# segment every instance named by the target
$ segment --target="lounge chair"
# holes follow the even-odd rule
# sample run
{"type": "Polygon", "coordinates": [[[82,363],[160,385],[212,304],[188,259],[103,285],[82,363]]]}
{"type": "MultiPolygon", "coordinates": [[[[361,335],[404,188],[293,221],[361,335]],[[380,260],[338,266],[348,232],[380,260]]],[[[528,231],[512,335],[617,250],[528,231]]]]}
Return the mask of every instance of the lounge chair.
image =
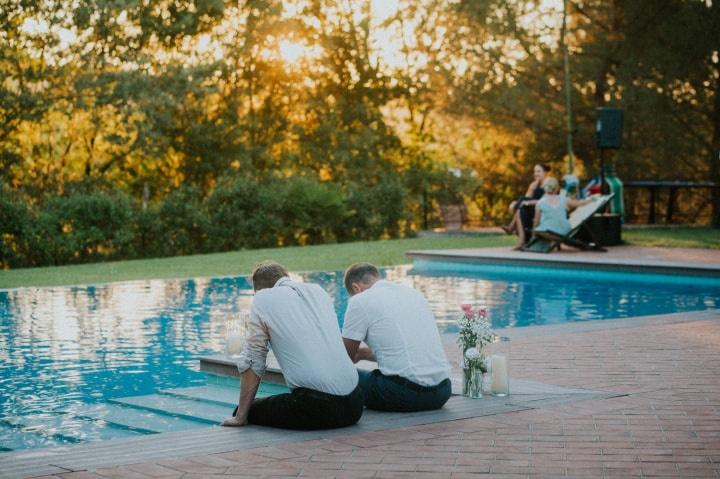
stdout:
{"type": "Polygon", "coordinates": [[[572,211],[568,219],[572,228],[569,233],[565,235],[558,234],[551,232],[533,232],[533,235],[529,242],[522,248],[522,251],[545,253],[550,253],[554,248],[559,248],[562,243],[584,250],[589,250],[606,252],[607,250],[600,245],[592,231],[587,224],[590,218],[603,208],[614,195],[601,195],[594,201],[579,207],[572,211]],[[576,236],[583,228],[593,240],[588,242],[576,238],[576,236]]]}

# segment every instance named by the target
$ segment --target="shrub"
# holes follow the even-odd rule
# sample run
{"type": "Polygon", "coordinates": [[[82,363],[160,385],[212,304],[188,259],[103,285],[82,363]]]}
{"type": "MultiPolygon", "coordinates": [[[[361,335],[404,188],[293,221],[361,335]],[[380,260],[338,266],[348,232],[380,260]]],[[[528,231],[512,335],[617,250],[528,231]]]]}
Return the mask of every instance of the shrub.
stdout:
{"type": "Polygon", "coordinates": [[[315,244],[335,241],[335,230],[341,225],[346,213],[343,195],[339,187],[333,184],[310,178],[300,177],[294,177],[279,183],[275,188],[282,199],[281,211],[284,233],[284,244],[315,244]]]}
{"type": "Polygon", "coordinates": [[[336,233],[338,240],[345,241],[377,239],[383,237],[399,237],[401,224],[406,218],[405,198],[407,193],[401,183],[396,178],[386,178],[371,187],[355,184],[350,187],[346,201],[347,215],[337,228],[336,233]]]}
{"type": "Polygon", "coordinates": [[[245,179],[225,179],[216,188],[206,202],[210,224],[210,246],[213,251],[223,251],[242,248],[253,247],[276,246],[283,229],[282,220],[278,213],[282,205],[282,198],[278,198],[278,191],[271,187],[245,179]]]}
{"type": "Polygon", "coordinates": [[[159,256],[188,255],[207,251],[209,220],[199,190],[190,186],[183,186],[168,194],[160,204],[139,215],[140,230],[139,235],[144,235],[144,239],[147,249],[138,253],[145,255],[159,256]]]}
{"type": "Polygon", "coordinates": [[[31,265],[29,255],[29,241],[34,222],[34,214],[23,199],[4,185],[0,185],[0,269],[27,266],[31,265]]]}
{"type": "Polygon", "coordinates": [[[122,193],[93,192],[89,193],[78,190],[65,196],[57,196],[46,199],[39,214],[37,226],[34,236],[32,257],[34,264],[56,264],[79,263],[109,259],[125,258],[129,254],[132,241],[132,206],[129,197],[122,193]]]}

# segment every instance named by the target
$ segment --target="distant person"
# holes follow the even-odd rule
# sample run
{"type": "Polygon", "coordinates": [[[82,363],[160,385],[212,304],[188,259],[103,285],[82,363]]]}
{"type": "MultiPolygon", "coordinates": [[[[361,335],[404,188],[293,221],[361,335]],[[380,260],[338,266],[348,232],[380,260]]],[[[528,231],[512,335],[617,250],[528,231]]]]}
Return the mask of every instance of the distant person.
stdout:
{"type": "Polygon", "coordinates": [[[363,409],[363,399],[358,380],[358,373],[344,350],[333,302],[329,296],[319,285],[291,281],[285,268],[274,262],[262,262],[253,272],[252,279],[255,295],[252,303],[250,328],[247,346],[238,363],[238,368],[241,373],[241,386],[239,404],[231,418],[223,422],[222,426],[242,426],[248,423],[281,428],[306,430],[338,428],[354,424],[360,419],[363,409]],[[271,345],[291,392],[255,400],[260,380],[265,370],[268,345],[271,345]]]}
{"type": "Polygon", "coordinates": [[[538,202],[535,208],[534,225],[533,232],[539,236],[544,236],[543,233],[549,233],[564,236],[568,234],[572,228],[568,219],[568,209],[573,209],[591,202],[596,198],[592,197],[581,200],[575,200],[559,194],[560,188],[558,181],[554,178],[550,177],[545,180],[544,186],[545,194],[538,202]]]}
{"type": "Polygon", "coordinates": [[[500,227],[508,234],[516,234],[518,237],[518,244],[514,249],[521,249],[529,238],[529,234],[532,227],[535,206],[539,200],[544,194],[543,184],[551,170],[551,166],[544,164],[538,164],[534,166],[533,173],[534,180],[529,186],[525,195],[512,202],[510,206],[513,216],[510,223],[500,227]]]}
{"type": "Polygon", "coordinates": [[[421,293],[410,287],[381,279],[380,274],[376,267],[367,263],[359,263],[351,266],[345,271],[344,284],[351,297],[346,311],[342,333],[347,353],[354,362],[361,360],[376,360],[379,369],[371,371],[359,370],[361,386],[364,394],[366,407],[377,410],[406,412],[439,409],[446,403],[451,394],[450,369],[430,305],[421,293]],[[359,346],[363,340],[369,348],[359,346]]]}

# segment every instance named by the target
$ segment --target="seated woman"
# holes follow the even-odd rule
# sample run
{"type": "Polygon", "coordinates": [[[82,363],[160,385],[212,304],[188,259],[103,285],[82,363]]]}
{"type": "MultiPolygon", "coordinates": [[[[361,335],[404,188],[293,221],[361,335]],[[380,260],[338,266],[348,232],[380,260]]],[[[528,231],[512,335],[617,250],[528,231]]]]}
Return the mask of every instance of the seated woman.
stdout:
{"type": "Polygon", "coordinates": [[[568,219],[568,209],[573,209],[588,203],[594,201],[594,197],[587,198],[583,200],[575,200],[559,194],[560,188],[558,181],[554,178],[546,178],[544,185],[545,195],[538,201],[535,208],[534,225],[534,233],[539,236],[549,236],[553,235],[564,236],[571,232],[572,228],[568,219]]]}
{"type": "Polygon", "coordinates": [[[534,167],[533,173],[534,179],[528,188],[526,194],[511,203],[510,209],[513,213],[513,218],[509,225],[502,225],[502,229],[508,234],[517,234],[520,243],[516,246],[516,250],[522,248],[528,238],[534,215],[535,204],[544,194],[543,184],[551,169],[549,165],[539,164],[534,167]]]}

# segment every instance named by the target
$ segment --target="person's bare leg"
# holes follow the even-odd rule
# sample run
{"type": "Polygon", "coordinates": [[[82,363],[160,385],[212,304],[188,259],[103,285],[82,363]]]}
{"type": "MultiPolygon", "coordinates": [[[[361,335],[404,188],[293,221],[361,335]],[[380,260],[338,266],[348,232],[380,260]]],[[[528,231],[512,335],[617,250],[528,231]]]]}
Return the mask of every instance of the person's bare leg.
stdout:
{"type": "Polygon", "coordinates": [[[501,227],[506,234],[514,234],[516,233],[517,223],[520,221],[519,216],[519,210],[514,212],[511,222],[507,225],[505,225],[501,226],[501,227]]]}
{"type": "Polygon", "coordinates": [[[516,233],[518,237],[519,242],[518,243],[514,248],[516,250],[521,250],[523,247],[525,243],[525,232],[521,221],[517,221],[516,226],[516,233]]]}

